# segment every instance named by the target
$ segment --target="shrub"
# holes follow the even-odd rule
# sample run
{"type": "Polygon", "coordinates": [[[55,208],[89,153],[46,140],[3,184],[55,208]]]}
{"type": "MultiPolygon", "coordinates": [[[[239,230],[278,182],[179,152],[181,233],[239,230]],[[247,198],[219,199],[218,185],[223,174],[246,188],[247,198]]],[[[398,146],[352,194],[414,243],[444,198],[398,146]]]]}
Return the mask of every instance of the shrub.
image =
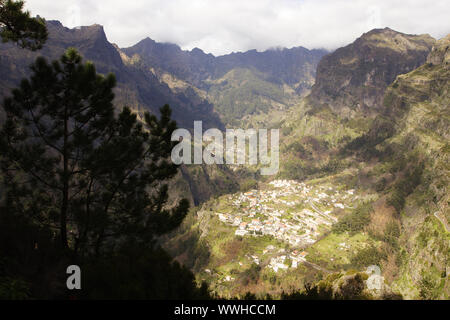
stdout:
{"type": "Polygon", "coordinates": [[[254,179],[246,179],[241,183],[240,188],[241,191],[244,192],[248,191],[252,189],[256,189],[258,185],[258,182],[254,179]]]}
{"type": "Polygon", "coordinates": [[[398,224],[394,222],[390,222],[386,227],[383,238],[384,242],[388,243],[391,247],[396,248],[398,247],[398,239],[400,235],[400,229],[398,224]]]}
{"type": "Polygon", "coordinates": [[[384,253],[374,246],[370,246],[359,251],[351,258],[351,264],[353,267],[362,268],[372,265],[379,265],[381,261],[381,260],[386,259],[386,255],[384,253]]]}
{"type": "Polygon", "coordinates": [[[405,198],[411,194],[414,190],[421,182],[424,166],[422,162],[414,167],[409,169],[402,178],[395,183],[391,196],[388,198],[387,203],[396,209],[399,214],[404,207],[405,203],[405,198]]]}
{"type": "Polygon", "coordinates": [[[363,230],[365,226],[367,226],[370,222],[370,215],[373,210],[372,205],[368,203],[359,206],[350,214],[344,217],[337,223],[333,227],[333,232],[338,233],[349,232],[353,234],[363,230]]]}

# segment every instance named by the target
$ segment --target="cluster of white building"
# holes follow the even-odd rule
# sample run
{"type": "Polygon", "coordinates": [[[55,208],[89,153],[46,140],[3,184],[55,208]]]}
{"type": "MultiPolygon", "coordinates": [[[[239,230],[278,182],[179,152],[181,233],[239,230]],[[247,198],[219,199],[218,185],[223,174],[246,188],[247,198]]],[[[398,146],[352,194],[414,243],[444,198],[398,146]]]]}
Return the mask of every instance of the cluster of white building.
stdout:
{"type": "Polygon", "coordinates": [[[299,252],[295,250],[290,253],[286,255],[287,254],[285,254],[271,258],[268,266],[267,267],[271,269],[276,273],[280,270],[286,270],[290,268],[297,268],[299,264],[305,261],[306,261],[306,259],[307,253],[303,251],[304,252],[299,252]],[[291,261],[291,264],[287,263],[287,259],[291,261]]]}
{"type": "Polygon", "coordinates": [[[313,244],[321,234],[321,227],[328,228],[338,220],[330,213],[337,208],[344,209],[348,206],[340,202],[348,202],[355,198],[353,189],[345,192],[339,192],[330,187],[320,186],[316,187],[290,180],[276,180],[269,183],[275,188],[268,190],[255,190],[228,196],[235,209],[233,213],[216,213],[221,221],[236,228],[235,236],[256,236],[269,235],[281,241],[297,247],[313,244]],[[296,212],[291,209],[300,204],[304,204],[309,207],[296,212]],[[319,208],[328,208],[323,211],[319,208]]]}

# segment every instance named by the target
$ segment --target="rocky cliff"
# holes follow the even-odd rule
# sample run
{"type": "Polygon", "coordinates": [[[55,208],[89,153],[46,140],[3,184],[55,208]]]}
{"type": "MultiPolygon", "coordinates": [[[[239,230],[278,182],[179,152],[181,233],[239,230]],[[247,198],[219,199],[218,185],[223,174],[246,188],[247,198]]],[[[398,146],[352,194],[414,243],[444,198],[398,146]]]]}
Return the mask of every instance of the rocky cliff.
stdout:
{"type": "Polygon", "coordinates": [[[408,35],[386,28],[373,30],[363,35],[353,43],[334,52],[324,57],[318,65],[316,81],[312,90],[311,99],[316,105],[325,104],[335,111],[348,117],[352,117],[361,112],[368,115],[375,115],[382,106],[384,91],[395,79],[398,75],[410,72],[424,63],[435,41],[430,35],[408,35]]]}

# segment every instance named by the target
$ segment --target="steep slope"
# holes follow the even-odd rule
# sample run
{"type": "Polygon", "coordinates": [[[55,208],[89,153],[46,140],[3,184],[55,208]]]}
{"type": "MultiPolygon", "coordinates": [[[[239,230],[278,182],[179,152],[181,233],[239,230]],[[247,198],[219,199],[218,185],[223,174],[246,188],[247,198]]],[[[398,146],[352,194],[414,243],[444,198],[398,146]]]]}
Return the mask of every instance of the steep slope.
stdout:
{"type": "Polygon", "coordinates": [[[264,74],[264,80],[280,85],[286,84],[291,87],[299,94],[303,94],[309,90],[314,82],[315,74],[317,65],[322,57],[327,53],[323,50],[309,50],[302,47],[296,47],[289,49],[285,48],[281,49],[273,49],[262,52],[252,50],[242,53],[234,53],[218,57],[218,67],[215,76],[217,78],[235,68],[248,68],[264,74]]]}
{"type": "Polygon", "coordinates": [[[191,51],[183,51],[178,45],[169,43],[159,43],[149,38],[147,38],[130,47],[121,49],[123,53],[137,62],[145,66],[164,71],[180,79],[198,86],[208,77],[214,68],[214,63],[215,59],[213,55],[209,54],[205,54],[202,50],[197,48],[191,51]]]}
{"type": "Polygon", "coordinates": [[[407,299],[448,299],[450,295],[449,261],[450,257],[450,234],[447,228],[449,220],[449,194],[448,190],[450,171],[449,164],[450,94],[449,35],[436,43],[423,65],[407,74],[398,75],[394,82],[386,89],[382,105],[378,107],[377,117],[363,134],[341,145],[341,156],[335,157],[339,161],[345,161],[356,171],[348,178],[357,190],[373,193],[370,215],[351,214],[341,219],[334,231],[310,249],[310,258],[325,268],[332,269],[334,264],[330,261],[338,247],[339,235],[349,233],[356,237],[368,237],[364,242],[377,241],[376,245],[355,252],[348,266],[341,265],[344,269],[350,267],[360,270],[371,264],[379,264],[383,276],[393,289],[407,299]]]}
{"type": "Polygon", "coordinates": [[[244,116],[254,116],[260,114],[267,114],[271,109],[282,110],[289,107],[299,98],[292,89],[284,91],[284,88],[272,82],[266,81],[261,73],[245,68],[234,68],[219,79],[207,81],[206,83],[210,86],[208,92],[209,99],[213,104],[216,111],[221,115],[224,122],[228,124],[237,126],[241,124],[244,126],[247,121],[244,116]]]}
{"type": "MultiPolygon", "coordinates": [[[[348,165],[347,160],[337,158],[333,156],[345,147],[352,147],[346,143],[353,140],[353,145],[376,143],[386,138],[388,131],[392,129],[392,124],[387,124],[388,115],[383,103],[386,90],[398,75],[412,71],[425,62],[435,40],[427,35],[408,35],[386,28],[376,29],[364,34],[353,43],[325,56],[318,65],[316,80],[310,95],[299,104],[287,112],[282,123],[283,141],[282,149],[283,153],[282,168],[283,177],[293,177],[302,178],[308,175],[333,170],[348,165]]],[[[366,157],[376,157],[376,152],[366,153],[366,157]]]]}
{"type": "MultiPolygon", "coordinates": [[[[194,120],[204,120],[204,128],[231,125],[273,128],[281,128],[281,169],[279,175],[262,180],[245,168],[230,168],[226,166],[185,166],[171,185],[171,197],[187,196],[196,206],[183,225],[167,243],[177,259],[196,271],[198,280],[206,279],[218,293],[232,296],[250,291],[276,294],[301,288],[304,283],[316,281],[329,272],[353,274],[353,269],[360,271],[373,264],[379,265],[386,281],[406,298],[449,298],[450,219],[449,212],[449,137],[450,103],[449,36],[437,42],[429,36],[406,35],[389,29],[379,29],[366,33],[352,44],[326,56],[320,62],[311,95],[302,100],[314,82],[315,68],[324,52],[299,48],[238,53],[217,57],[206,54],[199,49],[184,51],[174,44],[161,44],[147,38],[131,48],[121,49],[108,42],[101,25],[69,30],[57,22],[49,22],[50,40],[40,54],[55,60],[67,47],[74,46],[102,72],[113,72],[117,75],[116,105],[130,105],[138,113],[148,110],[155,113],[162,104],[169,103],[180,126],[191,128],[194,120]],[[219,213],[234,217],[253,210],[256,215],[245,221],[255,229],[260,225],[252,220],[267,218],[269,213],[291,225],[309,217],[320,220],[325,211],[332,215],[333,223],[320,225],[313,243],[293,247],[286,243],[294,236],[303,236],[313,231],[314,223],[281,241],[270,236],[246,238],[235,237],[236,230],[220,222],[219,213]],[[296,180],[279,192],[268,182],[277,178],[303,180],[311,194],[296,180]],[[254,204],[256,196],[264,200],[269,209],[254,204]],[[277,273],[274,268],[284,264],[290,269],[277,273]],[[299,250],[308,257],[298,261],[299,250]],[[292,195],[291,184],[299,188],[292,195]],[[252,190],[247,195],[235,192],[252,190]],[[264,196],[278,192],[268,200],[264,196]],[[300,263],[293,268],[293,259],[300,263]]],[[[3,43],[0,47],[0,95],[5,96],[28,72],[27,67],[37,55],[3,43]]]]}
{"type": "MultiPolygon", "coordinates": [[[[372,91],[366,91],[367,80],[360,82],[355,80],[367,79],[364,67],[353,68],[357,63],[343,64],[338,60],[348,56],[344,55],[346,47],[324,58],[318,71],[316,84],[311,95],[305,104],[307,112],[302,114],[304,122],[299,118],[292,118],[293,132],[287,138],[295,142],[294,134],[300,137],[308,133],[317,140],[327,142],[331,150],[325,153],[335,166],[331,170],[331,175],[322,170],[317,174],[323,179],[331,179],[352,167],[356,170],[344,179],[358,190],[376,194],[370,205],[374,208],[368,219],[355,230],[355,224],[363,217],[356,215],[350,215],[341,221],[347,225],[343,230],[359,237],[368,235],[372,241],[380,241],[375,249],[368,248],[355,253],[350,266],[359,269],[376,262],[381,268],[384,277],[394,290],[402,294],[405,298],[448,299],[450,292],[449,282],[450,236],[447,227],[449,223],[449,169],[450,95],[449,36],[436,42],[431,50],[428,46],[429,40],[423,41],[423,36],[414,38],[420,45],[405,42],[404,61],[401,55],[390,53],[397,48],[386,49],[388,44],[393,45],[403,37],[388,30],[377,30],[368,33],[354,43],[367,40],[367,35],[379,37],[387,32],[395,40],[377,42],[381,48],[372,50],[389,50],[374,60],[379,61],[370,74],[381,76],[371,78],[372,91]],[[322,81],[324,63],[335,60],[337,65],[327,67],[336,71],[328,78],[322,81]],[[402,72],[395,66],[401,66],[405,61],[412,64],[402,66],[411,72],[404,74],[391,74],[386,79],[387,66],[391,65],[393,71],[402,72]],[[409,69],[416,63],[413,56],[419,53],[422,65],[413,70],[409,69]],[[331,79],[341,79],[346,85],[342,87],[333,84],[331,79]],[[425,58],[422,56],[425,51],[431,51],[425,58]]],[[[337,245],[338,233],[333,232],[319,244],[311,248],[310,257],[324,268],[332,268],[333,251],[328,248],[337,245]]],[[[355,61],[360,61],[364,54],[352,56],[355,61]]]]}
{"type": "Polygon", "coordinates": [[[260,52],[253,50],[242,53],[234,53],[218,57],[208,54],[197,48],[190,51],[184,51],[176,45],[165,43],[158,43],[148,37],[131,48],[122,49],[126,62],[139,68],[150,69],[167,84],[181,83],[185,86],[202,93],[214,107],[226,124],[242,126],[245,121],[241,121],[243,116],[265,113],[272,108],[276,109],[289,107],[304,94],[308,93],[314,81],[316,67],[320,59],[326,52],[322,50],[310,50],[300,47],[289,49],[277,49],[260,52]]]}
{"type": "Polygon", "coordinates": [[[123,63],[120,53],[114,45],[108,42],[102,26],[98,25],[73,29],[65,28],[59,21],[48,21],[49,39],[42,50],[35,53],[20,49],[11,44],[0,44],[0,71],[2,75],[0,83],[0,95],[3,97],[9,93],[10,89],[16,86],[21,79],[29,74],[28,66],[40,55],[52,60],[57,59],[69,47],[76,47],[86,59],[94,62],[98,71],[102,73],[113,72],[116,76],[118,83],[116,90],[116,98],[115,102],[118,107],[127,105],[141,114],[146,110],[157,114],[160,107],[166,103],[170,104],[173,110],[173,116],[182,127],[192,128],[194,120],[203,120],[205,127],[221,127],[222,125],[218,117],[213,111],[211,105],[194,91],[176,92],[149,70],[131,67],[123,63]]]}
{"type": "Polygon", "coordinates": [[[318,66],[316,82],[312,90],[311,99],[316,105],[326,104],[334,111],[346,116],[352,116],[362,112],[369,115],[376,115],[382,105],[384,92],[388,85],[394,81],[397,75],[407,73],[423,64],[435,40],[428,35],[409,35],[397,32],[388,28],[373,30],[365,34],[350,45],[339,49],[323,58],[318,66]]]}
{"type": "Polygon", "coordinates": [[[390,116],[398,119],[394,136],[386,141],[386,148],[390,146],[397,151],[397,162],[401,152],[404,158],[415,160],[416,164],[409,162],[406,166],[416,165],[419,160],[423,168],[419,177],[410,177],[417,180],[417,186],[407,194],[401,184],[411,183],[400,176],[405,176],[405,169],[396,172],[397,183],[392,188],[390,198],[391,202],[401,214],[402,232],[399,243],[403,248],[398,280],[394,281],[398,289],[407,297],[421,297],[427,299],[448,299],[450,295],[450,264],[450,234],[448,228],[450,220],[450,211],[448,205],[450,201],[448,186],[450,185],[450,145],[450,35],[437,42],[427,59],[427,63],[410,73],[399,76],[389,88],[386,95],[385,104],[390,116]]]}
{"type": "MultiPolygon", "coordinates": [[[[267,126],[281,127],[281,170],[278,177],[303,181],[314,192],[310,196],[298,191],[292,199],[288,189],[279,194],[280,199],[269,197],[272,191],[265,181],[260,181],[248,194],[234,194],[213,199],[193,211],[178,233],[174,234],[169,243],[173,254],[196,272],[197,280],[206,280],[214,291],[226,297],[251,291],[261,297],[268,292],[276,295],[283,291],[298,290],[305,283],[326,279],[326,283],[335,285],[343,274],[350,275],[363,271],[370,265],[379,265],[384,289],[375,296],[383,298],[397,297],[390,289],[406,298],[449,299],[449,281],[450,235],[446,229],[449,224],[448,196],[449,174],[449,84],[448,37],[431,46],[435,41],[427,36],[408,36],[388,30],[374,30],[355,42],[364,44],[367,51],[354,49],[352,58],[362,62],[368,57],[374,58],[370,73],[375,76],[368,81],[364,64],[343,64],[339,62],[340,49],[323,59],[336,62],[328,68],[334,72],[326,81],[329,85],[343,73],[349,83],[340,91],[335,87],[335,97],[320,87],[320,79],[326,74],[317,74],[317,91],[284,112],[276,113],[273,109],[262,115],[251,115],[245,120],[255,123],[261,121],[267,126]],[[330,228],[321,228],[322,233],[315,243],[296,249],[305,253],[307,261],[292,269],[292,258],[296,259],[295,247],[277,242],[275,237],[237,237],[229,216],[245,216],[245,212],[257,211],[242,227],[250,233],[259,226],[253,219],[263,219],[259,211],[270,210],[271,201],[279,201],[277,208],[285,210],[279,219],[289,223],[289,219],[307,209],[313,213],[330,211],[339,221],[330,228]],[[360,108],[353,104],[365,97],[366,106],[360,108]],[[353,198],[347,208],[346,189],[353,198]],[[293,207],[285,209],[280,203],[286,204],[294,201],[293,207]],[[280,269],[276,272],[269,271],[277,262],[280,269]],[[345,208],[338,210],[334,206],[337,202],[345,208]],[[366,96],[358,96],[358,92],[366,92],[366,96]],[[268,193],[268,199],[258,201],[268,193]],[[273,252],[269,251],[270,246],[277,249],[273,252]],[[397,48],[400,42],[405,47],[397,48]],[[374,40],[381,36],[383,41],[374,40]],[[366,90],[369,83],[372,89],[366,90]]],[[[223,79],[230,82],[237,76],[233,72],[223,79]]]]}
{"type": "MultiPolygon", "coordinates": [[[[167,103],[171,106],[173,118],[177,121],[179,127],[192,129],[194,120],[203,120],[203,127],[223,128],[223,124],[201,91],[192,86],[169,81],[171,74],[157,75],[149,69],[130,64],[125,55],[117,46],[108,42],[102,26],[96,25],[72,29],[66,28],[58,21],[47,21],[49,38],[43,49],[37,52],[32,52],[18,48],[11,44],[0,44],[0,102],[6,96],[10,94],[10,90],[18,85],[21,79],[28,76],[30,72],[29,65],[39,56],[43,56],[50,60],[59,59],[68,47],[74,47],[78,49],[86,60],[92,61],[95,65],[98,72],[105,74],[111,72],[116,75],[117,83],[114,102],[117,108],[127,105],[140,116],[147,111],[159,115],[159,108],[167,103]]],[[[217,175],[226,176],[232,175],[228,171],[220,168],[209,170],[204,169],[199,172],[192,170],[186,170],[184,175],[178,175],[172,183],[172,191],[171,195],[174,200],[182,196],[188,198],[193,206],[215,194],[220,194],[226,190],[235,191],[240,187],[234,180],[234,176],[222,181],[215,182],[217,175]],[[195,186],[191,181],[196,181],[195,186]]],[[[4,109],[0,107],[0,123],[4,109]]]]}

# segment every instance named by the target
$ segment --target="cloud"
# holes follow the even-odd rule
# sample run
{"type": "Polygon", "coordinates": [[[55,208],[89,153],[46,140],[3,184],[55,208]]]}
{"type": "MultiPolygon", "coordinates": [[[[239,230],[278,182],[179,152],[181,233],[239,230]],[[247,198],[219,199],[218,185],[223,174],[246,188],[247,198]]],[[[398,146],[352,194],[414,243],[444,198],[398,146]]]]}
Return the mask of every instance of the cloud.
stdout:
{"type": "Polygon", "coordinates": [[[334,49],[352,42],[363,33],[377,27],[388,27],[401,32],[415,34],[428,33],[439,39],[450,32],[450,4],[448,0],[439,0],[431,2],[424,0],[237,0],[135,0],[131,1],[115,0],[27,0],[26,7],[34,14],[38,14],[46,18],[59,20],[68,27],[98,23],[103,25],[109,40],[123,47],[131,46],[146,37],[162,42],[173,42],[185,49],[200,48],[209,53],[220,55],[235,51],[245,51],[251,49],[263,50],[274,47],[284,47],[303,46],[309,48],[319,48],[334,49]]]}

